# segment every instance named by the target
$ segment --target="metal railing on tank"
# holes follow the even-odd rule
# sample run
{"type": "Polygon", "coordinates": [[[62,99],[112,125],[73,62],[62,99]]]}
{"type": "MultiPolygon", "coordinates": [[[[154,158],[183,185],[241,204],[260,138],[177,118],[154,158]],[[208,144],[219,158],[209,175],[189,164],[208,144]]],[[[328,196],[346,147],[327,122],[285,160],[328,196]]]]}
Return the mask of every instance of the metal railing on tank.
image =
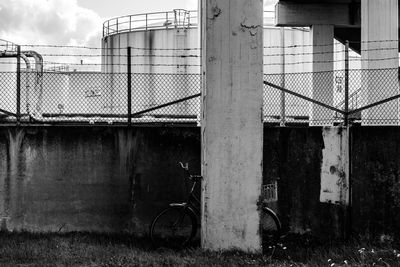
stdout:
{"type": "Polygon", "coordinates": [[[195,26],[197,27],[197,11],[191,11],[180,9],[174,9],[176,10],[165,12],[159,12],[139,14],[125,16],[114,18],[108,20],[103,23],[103,37],[115,34],[134,31],[153,29],[185,28],[189,28],[195,26]]]}
{"type": "Polygon", "coordinates": [[[17,51],[17,46],[16,44],[6,40],[0,39],[0,51],[17,51]]]}
{"type": "MultiPolygon", "coordinates": [[[[144,30],[155,29],[187,28],[197,27],[198,23],[198,12],[194,10],[174,9],[173,11],[148,13],[129,15],[110,19],[103,23],[103,37],[121,33],[144,30]]],[[[275,16],[274,11],[264,11],[264,26],[274,26],[275,16]]]]}

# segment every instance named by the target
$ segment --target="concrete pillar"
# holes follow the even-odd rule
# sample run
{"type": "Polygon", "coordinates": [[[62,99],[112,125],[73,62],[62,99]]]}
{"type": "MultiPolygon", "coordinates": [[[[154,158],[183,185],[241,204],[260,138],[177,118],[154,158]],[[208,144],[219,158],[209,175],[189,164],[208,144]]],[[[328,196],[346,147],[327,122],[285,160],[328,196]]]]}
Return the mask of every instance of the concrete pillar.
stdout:
{"type": "MultiPolygon", "coordinates": [[[[398,68],[399,64],[398,55],[398,0],[363,0],[361,3],[361,25],[362,32],[361,36],[362,76],[362,95],[365,106],[398,94],[398,68]]],[[[394,100],[385,104],[366,110],[362,112],[362,124],[367,125],[387,125],[398,124],[399,114],[398,105],[398,101],[394,100]]]]}
{"type": "MultiPolygon", "coordinates": [[[[334,42],[334,29],[333,25],[312,25],[311,30],[312,58],[312,98],[333,107],[334,79],[334,72],[333,74],[334,66],[333,62],[334,42]]],[[[310,126],[329,126],[333,125],[333,111],[316,104],[311,104],[310,119],[310,126]]]]}
{"type": "Polygon", "coordinates": [[[257,205],[261,190],[262,176],[263,129],[262,118],[263,78],[263,0],[203,0],[202,5],[202,28],[203,32],[202,55],[203,66],[202,119],[202,173],[204,178],[202,185],[202,214],[201,241],[203,249],[216,250],[237,249],[248,252],[261,252],[261,242],[259,232],[260,218],[257,205]]]}

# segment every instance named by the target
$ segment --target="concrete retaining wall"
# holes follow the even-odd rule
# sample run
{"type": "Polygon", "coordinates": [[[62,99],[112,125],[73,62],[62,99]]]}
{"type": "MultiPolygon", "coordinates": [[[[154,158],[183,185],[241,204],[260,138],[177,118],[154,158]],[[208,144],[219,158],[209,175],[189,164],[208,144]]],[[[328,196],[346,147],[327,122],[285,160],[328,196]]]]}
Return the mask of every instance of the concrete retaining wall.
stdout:
{"type": "Polygon", "coordinates": [[[195,128],[169,129],[144,128],[129,130],[125,128],[78,128],[50,127],[48,128],[0,128],[0,215],[2,228],[9,230],[48,231],[54,232],[79,231],[113,232],[128,231],[140,234],[147,232],[148,223],[155,214],[169,202],[183,200],[185,185],[182,172],[177,165],[178,161],[187,161],[195,173],[200,173],[200,149],[199,130],[195,128]]]}
{"type": "MultiPolygon", "coordinates": [[[[200,129],[187,127],[175,128],[71,127],[0,127],[0,214],[1,230],[20,230],[43,232],[94,231],[99,232],[129,232],[145,235],[152,217],[170,202],[183,201],[190,184],[184,182],[184,176],[177,164],[178,160],[189,163],[193,173],[200,174],[200,129]]],[[[277,211],[285,227],[293,232],[304,233],[310,232],[321,237],[343,237],[349,218],[346,207],[348,203],[348,167],[345,163],[347,154],[343,139],[347,133],[339,128],[288,128],[264,128],[264,139],[263,183],[268,184],[276,180],[278,184],[278,202],[271,203],[271,207],[277,211]]],[[[400,184],[399,180],[400,160],[400,128],[361,127],[353,129],[352,163],[353,193],[352,223],[354,232],[363,235],[378,236],[382,234],[393,235],[400,233],[400,184]]]]}

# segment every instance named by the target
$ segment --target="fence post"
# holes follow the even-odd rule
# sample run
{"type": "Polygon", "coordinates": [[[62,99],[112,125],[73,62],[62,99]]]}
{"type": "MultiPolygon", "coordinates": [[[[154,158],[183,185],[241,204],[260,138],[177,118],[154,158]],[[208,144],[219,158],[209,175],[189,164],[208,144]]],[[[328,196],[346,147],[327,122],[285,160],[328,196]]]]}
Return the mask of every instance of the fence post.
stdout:
{"type": "MultiPolygon", "coordinates": [[[[285,31],[284,27],[281,27],[280,34],[281,32],[281,41],[282,51],[281,49],[282,55],[282,68],[281,87],[284,88],[285,88],[285,35],[284,37],[285,31]]],[[[286,96],[284,91],[281,91],[280,98],[281,102],[280,119],[280,126],[285,126],[286,120],[286,96]]]]}
{"type": "Polygon", "coordinates": [[[346,40],[345,45],[345,78],[344,80],[345,84],[344,89],[345,97],[344,101],[345,106],[344,123],[345,126],[348,126],[348,122],[349,102],[349,42],[350,41],[346,40]]]}
{"type": "Polygon", "coordinates": [[[349,195],[348,210],[346,215],[347,217],[345,236],[347,240],[351,238],[352,232],[352,158],[353,160],[352,153],[352,134],[351,129],[349,123],[349,42],[350,41],[346,40],[345,45],[345,87],[345,111],[344,120],[345,118],[344,124],[346,128],[347,132],[347,139],[348,161],[348,193],[349,195]]]}
{"type": "Polygon", "coordinates": [[[21,117],[20,108],[20,104],[21,88],[21,67],[20,63],[21,55],[21,49],[20,45],[17,45],[17,81],[16,103],[16,107],[17,123],[19,126],[21,117]]]}
{"type": "Polygon", "coordinates": [[[119,24],[118,26],[119,22],[117,17],[116,22],[116,33],[118,33],[119,29],[119,24]]]}
{"type": "Polygon", "coordinates": [[[132,115],[131,108],[131,89],[132,91],[131,84],[131,48],[129,45],[127,48],[127,84],[128,82],[127,91],[127,98],[128,96],[127,103],[128,121],[128,126],[131,126],[131,113],[132,115]]]}

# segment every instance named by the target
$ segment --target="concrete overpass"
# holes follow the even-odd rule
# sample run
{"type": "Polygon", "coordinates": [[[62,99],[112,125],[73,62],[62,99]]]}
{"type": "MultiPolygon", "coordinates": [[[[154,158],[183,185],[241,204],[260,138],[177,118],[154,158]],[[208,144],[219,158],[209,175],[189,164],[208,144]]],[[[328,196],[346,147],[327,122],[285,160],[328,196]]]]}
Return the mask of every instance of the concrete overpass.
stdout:
{"type": "Polygon", "coordinates": [[[340,41],[350,40],[352,49],[360,53],[361,31],[361,0],[322,0],[318,1],[300,0],[295,1],[291,0],[280,0],[276,6],[276,22],[277,26],[300,26],[323,25],[333,25],[335,38],[340,41]]]}
{"type": "MultiPolygon", "coordinates": [[[[326,75],[322,78],[318,77],[318,71],[333,71],[333,38],[343,42],[348,39],[351,48],[361,54],[362,70],[362,87],[365,104],[370,104],[388,98],[397,94],[399,90],[398,85],[398,73],[397,69],[399,65],[398,55],[399,47],[398,43],[399,29],[399,7],[398,0],[286,0],[280,0],[276,5],[276,25],[281,26],[310,26],[311,32],[313,59],[313,70],[313,97],[327,104],[332,104],[333,87],[329,85],[331,78],[326,75]],[[385,86],[381,80],[385,80],[385,86]]],[[[399,125],[399,113],[397,101],[393,101],[382,106],[363,112],[363,124],[372,124],[383,125],[394,124],[399,125]]],[[[317,107],[313,109],[314,117],[319,117],[319,111],[317,107]]]]}
{"type": "Polygon", "coordinates": [[[333,25],[334,29],[334,35],[336,39],[343,42],[348,39],[351,43],[352,49],[360,53],[361,29],[361,0],[322,0],[318,1],[300,0],[295,1],[291,0],[280,0],[276,6],[276,22],[277,26],[297,26],[302,27],[314,25],[333,25]]]}

